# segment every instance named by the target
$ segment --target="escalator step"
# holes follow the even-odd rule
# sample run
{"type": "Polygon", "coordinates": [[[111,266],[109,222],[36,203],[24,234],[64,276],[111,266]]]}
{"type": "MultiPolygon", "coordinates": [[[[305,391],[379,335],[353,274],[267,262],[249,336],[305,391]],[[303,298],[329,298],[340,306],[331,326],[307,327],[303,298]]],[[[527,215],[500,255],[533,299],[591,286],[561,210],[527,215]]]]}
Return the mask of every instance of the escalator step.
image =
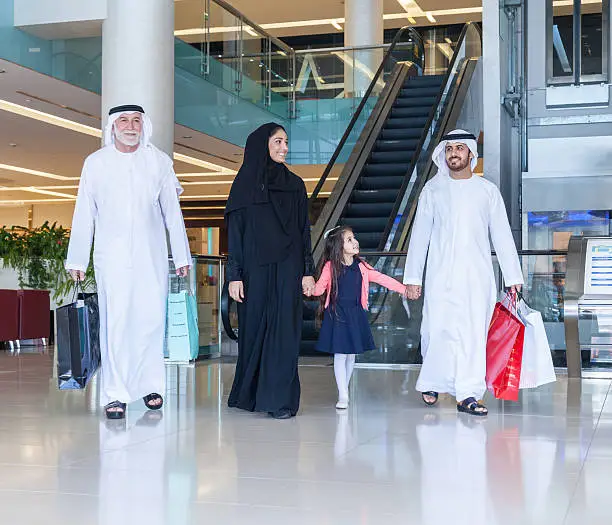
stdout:
{"type": "Polygon", "coordinates": [[[419,106],[417,107],[396,107],[392,108],[390,115],[391,118],[423,117],[429,117],[431,110],[431,106],[419,106]]]}
{"type": "Polygon", "coordinates": [[[318,328],[316,320],[311,320],[303,319],[302,330],[302,340],[314,340],[318,339],[318,328]]]}
{"type": "Polygon", "coordinates": [[[415,98],[407,97],[403,97],[399,96],[394,103],[394,107],[427,107],[431,108],[435,104],[436,100],[436,96],[428,97],[413,97],[415,98]]]}
{"type": "Polygon", "coordinates": [[[404,87],[400,92],[399,96],[408,98],[415,97],[436,97],[440,90],[438,86],[434,86],[416,87],[404,87]]]}
{"type": "Polygon", "coordinates": [[[363,233],[359,234],[358,239],[360,246],[361,250],[376,250],[380,243],[382,235],[382,231],[374,233],[363,233]]]}
{"type": "Polygon", "coordinates": [[[396,199],[390,202],[366,203],[351,203],[347,204],[342,214],[344,218],[359,218],[388,217],[392,211],[396,199]]]}
{"type": "Polygon", "coordinates": [[[405,176],[408,172],[410,168],[410,163],[394,163],[390,164],[366,164],[364,172],[367,176],[405,176]]]}
{"type": "Polygon", "coordinates": [[[377,140],[375,144],[374,151],[378,152],[389,151],[401,151],[416,150],[420,141],[420,138],[416,139],[402,140],[377,140]]]}
{"type": "Polygon", "coordinates": [[[351,193],[350,202],[353,203],[374,203],[382,201],[387,202],[395,201],[397,197],[397,190],[393,189],[388,190],[386,189],[382,189],[378,190],[355,190],[351,193]]]}
{"type": "Polygon", "coordinates": [[[317,334],[317,339],[309,340],[302,339],[300,346],[300,355],[305,356],[318,356],[325,355],[315,349],[318,338],[317,334]]]}
{"type": "Polygon", "coordinates": [[[389,219],[387,215],[386,217],[366,217],[368,218],[350,217],[344,218],[340,221],[344,224],[350,225],[356,235],[360,235],[364,233],[382,233],[386,227],[389,219]]]}
{"type": "Polygon", "coordinates": [[[426,75],[422,76],[411,76],[407,78],[404,84],[406,86],[416,86],[420,87],[429,86],[441,86],[444,80],[445,76],[443,75],[426,75]]]}
{"type": "Polygon", "coordinates": [[[357,184],[357,190],[371,191],[374,190],[394,190],[397,192],[402,187],[405,177],[403,176],[391,176],[379,177],[381,176],[373,177],[361,176],[357,184]]]}
{"type": "Polygon", "coordinates": [[[378,139],[389,140],[399,140],[420,139],[424,130],[415,128],[416,129],[383,129],[379,135],[378,139]]]}
{"type": "Polygon", "coordinates": [[[395,118],[389,118],[384,125],[384,129],[397,129],[416,128],[423,129],[429,119],[426,115],[421,117],[395,118]]]}
{"type": "Polygon", "coordinates": [[[370,162],[373,164],[378,164],[401,163],[411,162],[414,154],[414,150],[405,150],[401,151],[386,151],[378,152],[376,151],[371,154],[370,162]]]}

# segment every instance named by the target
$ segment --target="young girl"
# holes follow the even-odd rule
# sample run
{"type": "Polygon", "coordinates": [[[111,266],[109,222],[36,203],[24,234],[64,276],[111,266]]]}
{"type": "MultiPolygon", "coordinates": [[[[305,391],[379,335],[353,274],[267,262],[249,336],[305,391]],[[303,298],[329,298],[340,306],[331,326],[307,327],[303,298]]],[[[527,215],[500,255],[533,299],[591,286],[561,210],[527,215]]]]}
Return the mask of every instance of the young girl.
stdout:
{"type": "Polygon", "coordinates": [[[349,226],[338,226],[325,233],[326,242],[321,273],[312,295],[320,296],[326,293],[324,317],[316,350],[334,354],[334,369],[339,395],[336,409],[348,409],[349,397],[349,385],[355,361],[355,355],[375,349],[373,338],[367,315],[369,283],[373,282],[404,295],[406,294],[406,287],[396,280],[380,273],[359,258],[359,244],[349,226]]]}

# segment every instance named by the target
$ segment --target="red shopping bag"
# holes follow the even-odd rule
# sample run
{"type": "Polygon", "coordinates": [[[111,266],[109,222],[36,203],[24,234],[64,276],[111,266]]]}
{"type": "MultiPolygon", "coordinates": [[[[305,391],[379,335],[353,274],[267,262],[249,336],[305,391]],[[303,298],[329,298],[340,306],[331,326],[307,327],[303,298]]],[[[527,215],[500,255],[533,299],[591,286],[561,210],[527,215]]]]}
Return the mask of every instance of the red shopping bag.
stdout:
{"type": "Polygon", "coordinates": [[[502,302],[496,304],[493,316],[490,325],[487,342],[487,363],[486,380],[487,388],[499,399],[517,401],[520,381],[525,327],[516,314],[516,296],[508,293],[502,302]]]}

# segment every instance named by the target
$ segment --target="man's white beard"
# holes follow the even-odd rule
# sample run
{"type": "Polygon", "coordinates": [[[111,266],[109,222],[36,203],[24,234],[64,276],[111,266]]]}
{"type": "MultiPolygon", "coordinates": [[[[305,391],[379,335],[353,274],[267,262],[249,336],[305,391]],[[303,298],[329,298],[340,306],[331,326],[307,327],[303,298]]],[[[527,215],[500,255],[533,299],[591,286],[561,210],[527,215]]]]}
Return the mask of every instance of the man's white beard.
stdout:
{"type": "Polygon", "coordinates": [[[141,133],[135,132],[137,133],[131,132],[119,132],[115,131],[115,139],[122,143],[124,145],[130,147],[136,146],[140,143],[141,133]]]}

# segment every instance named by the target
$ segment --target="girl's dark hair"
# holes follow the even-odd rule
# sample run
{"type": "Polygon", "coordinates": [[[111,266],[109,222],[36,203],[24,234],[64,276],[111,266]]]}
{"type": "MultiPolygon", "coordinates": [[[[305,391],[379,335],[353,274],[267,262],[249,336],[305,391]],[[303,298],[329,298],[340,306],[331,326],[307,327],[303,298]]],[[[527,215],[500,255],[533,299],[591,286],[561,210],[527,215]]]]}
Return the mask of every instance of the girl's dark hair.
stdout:
{"type": "MultiPolygon", "coordinates": [[[[319,270],[319,277],[326,262],[330,262],[331,270],[330,308],[333,310],[336,304],[338,295],[338,283],[339,277],[343,269],[343,262],[344,258],[343,254],[344,238],[345,233],[354,231],[350,226],[339,226],[330,230],[326,239],[322,261],[319,270]]],[[[325,295],[321,298],[323,306],[325,300],[325,295]]]]}

